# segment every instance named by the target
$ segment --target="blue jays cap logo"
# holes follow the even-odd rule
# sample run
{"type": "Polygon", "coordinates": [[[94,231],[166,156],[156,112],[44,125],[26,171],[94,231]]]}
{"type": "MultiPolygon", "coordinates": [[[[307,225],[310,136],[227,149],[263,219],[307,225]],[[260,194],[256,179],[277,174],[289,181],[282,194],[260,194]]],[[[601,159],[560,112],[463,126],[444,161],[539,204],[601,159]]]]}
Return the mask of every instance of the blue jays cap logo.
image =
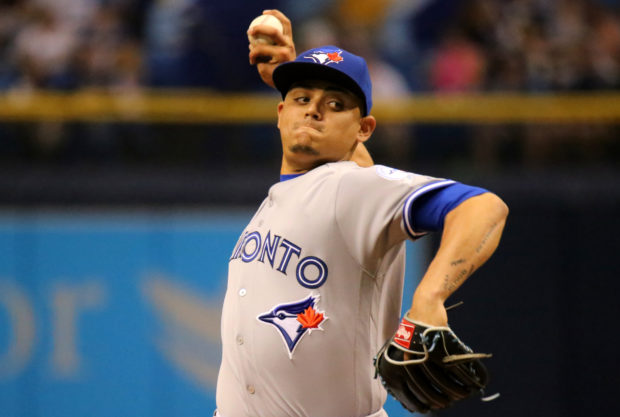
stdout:
{"type": "Polygon", "coordinates": [[[339,85],[355,94],[363,100],[363,106],[361,106],[362,116],[367,116],[372,108],[372,85],[367,64],[363,58],[336,46],[330,45],[325,45],[302,52],[295,60],[282,63],[274,70],[272,75],[275,87],[279,90],[284,98],[291,87],[297,82],[313,79],[328,81],[339,85]]]}
{"type": "Polygon", "coordinates": [[[342,50],[328,51],[317,50],[309,55],[303,57],[306,59],[310,59],[314,62],[319,64],[328,65],[334,63],[338,63],[343,61],[344,59],[341,54],[342,54],[342,50]]]}
{"type": "Polygon", "coordinates": [[[293,353],[299,342],[304,335],[310,333],[314,330],[323,330],[319,325],[329,318],[324,315],[324,311],[320,311],[315,307],[319,299],[319,295],[310,294],[310,296],[302,300],[290,303],[278,304],[269,311],[262,314],[257,317],[259,321],[273,325],[282,337],[288,350],[289,358],[292,359],[293,353]]]}

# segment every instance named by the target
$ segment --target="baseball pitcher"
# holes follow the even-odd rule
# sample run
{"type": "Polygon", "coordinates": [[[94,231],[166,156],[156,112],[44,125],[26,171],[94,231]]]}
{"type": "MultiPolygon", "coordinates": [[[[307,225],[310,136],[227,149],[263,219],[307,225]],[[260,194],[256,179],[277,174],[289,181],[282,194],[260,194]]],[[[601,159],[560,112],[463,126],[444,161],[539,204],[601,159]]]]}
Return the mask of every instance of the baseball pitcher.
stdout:
{"type": "Polygon", "coordinates": [[[283,95],[277,109],[282,148],[281,181],[273,185],[231,252],[227,287],[222,316],[222,361],[217,384],[217,415],[224,417],[337,417],[387,416],[382,407],[389,391],[409,410],[424,412],[445,407],[483,390],[488,374],[481,360],[487,355],[472,352],[449,328],[444,301],[491,256],[499,242],[508,210],[500,198],[486,190],[452,181],[373,164],[363,145],[372,136],[377,122],[372,115],[372,85],[365,60],[337,46],[323,46],[295,55],[290,22],[281,12],[265,11],[283,22],[283,33],[257,26],[249,30],[273,37],[275,44],[250,45],[250,62],[257,63],[261,77],[283,95]],[[441,243],[416,290],[410,308],[399,323],[403,290],[406,239],[416,240],[431,232],[441,233],[441,243]]]}

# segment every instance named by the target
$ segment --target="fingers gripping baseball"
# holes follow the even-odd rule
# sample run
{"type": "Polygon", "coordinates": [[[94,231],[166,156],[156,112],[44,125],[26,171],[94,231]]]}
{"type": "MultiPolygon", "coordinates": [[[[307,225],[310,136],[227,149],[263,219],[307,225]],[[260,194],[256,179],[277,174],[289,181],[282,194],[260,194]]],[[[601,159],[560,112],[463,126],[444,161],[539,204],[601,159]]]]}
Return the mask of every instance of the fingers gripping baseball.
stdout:
{"type": "Polygon", "coordinates": [[[270,15],[276,17],[282,25],[282,31],[277,27],[264,24],[258,24],[250,27],[247,32],[249,38],[269,39],[271,42],[249,42],[249,61],[251,65],[256,65],[261,79],[268,85],[275,88],[272,75],[277,65],[296,59],[296,53],[292,33],[292,26],[290,20],[281,12],[277,10],[265,10],[262,15],[270,15]]]}

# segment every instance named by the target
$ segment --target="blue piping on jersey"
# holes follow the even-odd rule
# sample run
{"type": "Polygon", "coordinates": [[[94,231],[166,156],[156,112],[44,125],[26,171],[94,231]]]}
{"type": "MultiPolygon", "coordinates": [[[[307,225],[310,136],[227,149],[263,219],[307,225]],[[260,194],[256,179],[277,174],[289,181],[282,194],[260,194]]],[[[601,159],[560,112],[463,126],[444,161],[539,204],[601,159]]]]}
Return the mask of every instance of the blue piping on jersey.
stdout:
{"type": "Polygon", "coordinates": [[[292,179],[293,179],[302,175],[304,175],[304,173],[299,173],[301,174],[281,174],[280,177],[280,182],[286,181],[292,179]]]}
{"type": "Polygon", "coordinates": [[[468,199],[487,192],[488,190],[478,187],[463,184],[458,182],[426,193],[416,199],[411,208],[410,216],[412,227],[417,233],[424,232],[438,231],[443,229],[445,217],[452,210],[468,199]]]}
{"type": "Polygon", "coordinates": [[[432,190],[447,186],[456,183],[452,180],[443,180],[428,184],[413,192],[407,199],[403,207],[403,218],[406,232],[407,232],[411,239],[415,240],[425,235],[427,233],[416,233],[413,228],[409,214],[411,211],[411,206],[416,198],[432,190]]]}

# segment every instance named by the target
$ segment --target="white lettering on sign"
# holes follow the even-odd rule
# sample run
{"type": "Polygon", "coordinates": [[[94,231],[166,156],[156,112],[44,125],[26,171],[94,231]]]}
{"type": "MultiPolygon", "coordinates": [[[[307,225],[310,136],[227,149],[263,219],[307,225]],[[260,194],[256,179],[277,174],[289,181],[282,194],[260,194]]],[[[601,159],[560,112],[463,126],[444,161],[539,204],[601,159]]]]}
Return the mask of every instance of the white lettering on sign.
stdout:
{"type": "Polygon", "coordinates": [[[52,336],[53,346],[50,361],[54,376],[63,378],[74,377],[79,375],[83,366],[83,361],[78,350],[78,328],[79,316],[88,310],[99,309],[105,301],[105,291],[99,283],[95,281],[82,282],[84,283],[72,284],[64,283],[56,285],[51,294],[52,314],[52,336]]]}
{"type": "Polygon", "coordinates": [[[0,309],[4,309],[7,314],[9,324],[7,336],[8,342],[6,347],[0,346],[0,379],[8,378],[17,374],[26,366],[32,353],[35,342],[35,319],[32,307],[27,297],[17,284],[10,281],[0,279],[0,309]]]}
{"type": "MultiPolygon", "coordinates": [[[[106,291],[100,281],[89,280],[78,283],[53,283],[47,299],[51,310],[50,318],[51,326],[51,349],[48,360],[52,377],[58,379],[75,379],[83,372],[85,361],[77,348],[80,347],[79,318],[87,312],[101,309],[105,303],[106,291]]],[[[38,331],[37,318],[34,313],[33,303],[21,286],[13,280],[0,278],[0,314],[5,313],[7,326],[0,333],[0,380],[14,377],[20,374],[31,361],[37,342],[38,331]]]]}

